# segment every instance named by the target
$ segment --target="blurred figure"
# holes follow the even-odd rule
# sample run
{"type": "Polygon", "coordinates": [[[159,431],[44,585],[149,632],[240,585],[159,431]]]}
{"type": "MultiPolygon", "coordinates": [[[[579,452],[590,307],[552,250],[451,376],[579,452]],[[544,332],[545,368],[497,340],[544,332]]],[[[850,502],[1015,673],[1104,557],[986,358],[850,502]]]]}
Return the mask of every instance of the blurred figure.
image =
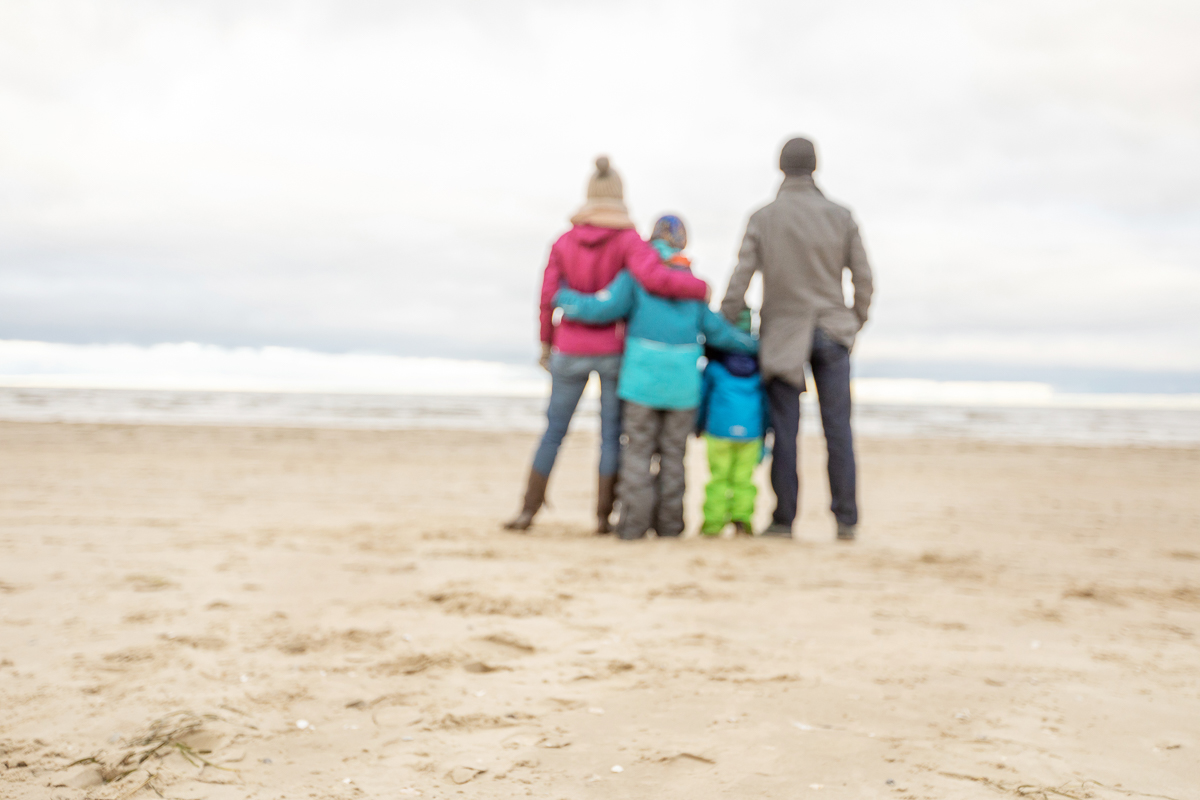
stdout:
{"type": "Polygon", "coordinates": [[[520,514],[503,526],[511,530],[527,530],[544,502],[548,480],[560,446],[591,373],[597,372],[601,383],[601,441],[597,509],[598,533],[609,533],[620,454],[621,410],[616,388],[622,358],[624,331],[613,320],[604,325],[584,324],[567,319],[553,323],[553,297],[560,287],[591,293],[606,287],[624,269],[648,292],[667,297],[700,300],[707,298],[708,285],[688,272],[667,268],[656,251],[638,236],[623,199],[623,182],[605,155],[596,159],[596,171],[588,182],[586,202],[571,219],[573,227],[553,244],[541,287],[540,313],[541,365],[552,374],[552,390],[547,413],[548,427],[535,453],[520,514]]]}
{"type": "MultiPolygon", "coordinates": [[[[733,523],[736,536],[753,536],[752,519],[757,493],[752,474],[763,458],[763,439],[769,426],[768,408],[756,356],[726,351],[710,346],[705,351],[707,362],[703,375],[701,400],[696,421],[696,434],[704,436],[710,473],[704,506],[704,518],[701,533],[706,536],[718,536],[729,522],[733,523]]],[[[737,327],[748,334],[751,330],[751,312],[746,308],[739,316],[737,327]]]]}
{"type": "Polygon", "coordinates": [[[838,540],[854,540],[858,519],[855,460],[851,427],[850,354],[857,333],[867,321],[873,288],[871,271],[857,225],[849,210],[827,199],[812,180],[817,163],[814,144],[805,138],[793,138],[782,147],[779,165],[785,176],[775,201],[755,212],[750,218],[735,268],[721,307],[726,318],[734,321],[746,306],[744,296],[753,274],[761,271],[763,278],[760,365],[769,400],[771,422],[775,435],[771,479],[777,502],[772,523],[763,534],[790,538],[798,504],[797,441],[800,424],[799,395],[806,390],[804,366],[809,363],[816,385],[828,454],[828,471],[838,540]],[[854,289],[853,309],[845,305],[842,270],[849,268],[854,289]]]}
{"type": "MultiPolygon", "coordinates": [[[[621,504],[618,533],[622,540],[641,539],[653,527],[659,537],[677,537],[683,532],[684,456],[688,434],[692,431],[700,398],[700,375],[696,365],[701,354],[700,335],[717,347],[744,353],[757,352],[757,341],[729,324],[701,301],[682,301],[653,296],[635,282],[628,272],[623,272],[605,290],[591,295],[565,289],[555,297],[566,319],[600,325],[628,317],[628,339],[617,395],[624,401],[623,425],[627,438],[619,485],[621,504]],[[659,471],[653,474],[653,459],[658,454],[659,471]]],[[[686,243],[686,231],[680,218],[666,215],[657,221],[650,243],[669,268],[681,275],[690,273],[690,262],[681,252],[686,243]]]]}

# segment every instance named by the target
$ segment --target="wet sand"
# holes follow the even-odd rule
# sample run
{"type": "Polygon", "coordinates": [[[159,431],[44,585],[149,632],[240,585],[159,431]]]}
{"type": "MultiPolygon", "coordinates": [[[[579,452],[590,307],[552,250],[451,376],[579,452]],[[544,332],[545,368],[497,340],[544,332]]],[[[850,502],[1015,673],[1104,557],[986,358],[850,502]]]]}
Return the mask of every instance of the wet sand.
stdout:
{"type": "MultiPolygon", "coordinates": [[[[789,798],[1197,798],[1200,766],[1200,449],[1021,446],[967,441],[869,440],[860,443],[863,524],[856,544],[834,543],[818,440],[805,440],[805,500],[797,541],[696,540],[621,543],[590,535],[595,441],[583,434],[569,439],[551,485],[552,505],[528,536],[500,532],[497,522],[514,511],[535,439],[531,435],[0,423],[0,798],[196,798],[789,798]]],[[[692,528],[705,476],[699,449],[689,453],[692,528]]]]}

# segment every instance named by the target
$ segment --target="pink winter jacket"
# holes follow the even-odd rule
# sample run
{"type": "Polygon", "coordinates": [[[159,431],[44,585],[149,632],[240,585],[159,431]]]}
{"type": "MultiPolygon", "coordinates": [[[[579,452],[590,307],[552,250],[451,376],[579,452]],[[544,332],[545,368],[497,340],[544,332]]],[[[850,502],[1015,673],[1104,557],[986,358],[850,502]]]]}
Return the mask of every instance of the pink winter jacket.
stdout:
{"type": "Polygon", "coordinates": [[[665,265],[656,251],[642,239],[635,230],[603,228],[590,225],[576,225],[558,239],[552,247],[542,283],[540,306],[540,337],[542,342],[551,344],[560,352],[571,355],[605,355],[621,353],[623,349],[624,323],[592,325],[563,319],[556,327],[553,323],[553,299],[561,284],[580,292],[593,293],[607,286],[624,267],[648,292],[665,297],[704,300],[707,284],[686,271],[673,269],[665,265]]]}

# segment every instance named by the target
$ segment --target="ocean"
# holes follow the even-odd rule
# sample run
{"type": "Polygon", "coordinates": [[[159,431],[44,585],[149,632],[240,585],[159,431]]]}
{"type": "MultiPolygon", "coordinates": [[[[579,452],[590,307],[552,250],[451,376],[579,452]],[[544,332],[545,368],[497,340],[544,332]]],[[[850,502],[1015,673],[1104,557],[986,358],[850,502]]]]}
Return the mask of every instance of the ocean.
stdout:
{"type": "MultiPolygon", "coordinates": [[[[545,396],[427,395],[392,393],[13,387],[0,387],[0,420],[34,422],[261,426],[376,429],[452,429],[538,432],[544,427],[545,396]]],[[[1164,446],[1200,446],[1200,404],[1141,402],[1105,402],[1104,396],[1085,396],[1073,405],[1062,398],[1039,405],[1026,400],[1005,406],[1002,394],[997,401],[972,402],[969,396],[954,402],[884,402],[860,399],[855,408],[855,432],[860,437],[915,438],[968,438],[1010,442],[1091,445],[1130,444],[1164,446]]],[[[598,428],[598,399],[585,394],[573,425],[578,431],[598,428]]],[[[805,396],[803,413],[805,433],[820,434],[820,423],[813,398],[805,396]]]]}
{"type": "MultiPolygon", "coordinates": [[[[550,385],[548,375],[535,365],[367,354],[334,354],[280,347],[228,348],[196,343],[169,343],[145,347],[129,345],[86,345],[0,340],[0,420],[45,422],[324,427],[375,429],[453,429],[540,432],[550,385]]],[[[1194,446],[1200,443],[1200,395],[1061,394],[1047,383],[1000,381],[940,381],[862,377],[854,381],[856,431],[859,436],[969,438],[1007,441],[1194,446]]],[[[573,426],[583,430],[598,428],[598,397],[593,384],[583,398],[573,426]]],[[[808,435],[821,431],[813,395],[805,395],[803,421],[808,435]]]]}

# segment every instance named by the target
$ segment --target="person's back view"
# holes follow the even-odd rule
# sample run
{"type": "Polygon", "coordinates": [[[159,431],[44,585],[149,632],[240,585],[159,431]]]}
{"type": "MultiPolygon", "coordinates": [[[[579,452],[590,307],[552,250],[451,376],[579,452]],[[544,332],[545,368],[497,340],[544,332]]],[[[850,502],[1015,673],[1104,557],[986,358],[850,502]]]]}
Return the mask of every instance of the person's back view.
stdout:
{"type": "Polygon", "coordinates": [[[562,442],[591,373],[596,372],[600,379],[601,448],[597,497],[597,533],[610,533],[609,517],[613,509],[616,474],[620,460],[621,408],[616,388],[624,344],[624,331],[614,322],[602,325],[583,325],[567,319],[555,321],[552,299],[562,286],[582,292],[594,292],[607,285],[625,269],[648,291],[666,297],[700,300],[707,297],[707,284],[691,275],[663,265],[658,253],[637,234],[624,202],[623,182],[604,155],[596,159],[596,172],[588,182],[587,201],[571,219],[572,227],[552,245],[543,276],[539,309],[541,364],[551,373],[552,387],[547,412],[547,427],[532,461],[520,512],[504,526],[511,530],[527,530],[544,502],[549,478],[562,442]]]}
{"type": "Polygon", "coordinates": [[[799,394],[805,390],[805,362],[809,363],[816,383],[829,455],[829,477],[839,538],[852,539],[857,522],[856,477],[850,421],[849,356],[856,335],[866,321],[872,293],[872,276],[857,226],[849,210],[825,198],[812,179],[817,157],[809,139],[790,139],[780,154],[780,169],[786,174],[776,200],[752,214],[721,309],[726,318],[734,321],[745,306],[744,294],[755,271],[763,274],[763,299],[760,328],[760,364],[768,395],[775,438],[771,480],[778,501],[773,522],[765,534],[789,536],[798,509],[797,442],[800,419],[799,394]],[[850,269],[855,295],[853,309],[845,306],[841,279],[845,269],[850,269]]]}
{"type": "MultiPolygon", "coordinates": [[[[756,357],[706,347],[701,404],[697,412],[696,430],[705,440],[710,476],[705,492],[704,517],[701,533],[707,536],[719,536],[728,522],[732,522],[736,535],[753,535],[752,520],[757,492],[753,479],[754,472],[762,457],[764,436],[770,424],[766,409],[766,398],[756,357]]],[[[737,324],[744,331],[749,332],[751,324],[749,311],[744,311],[737,324]]]]}

